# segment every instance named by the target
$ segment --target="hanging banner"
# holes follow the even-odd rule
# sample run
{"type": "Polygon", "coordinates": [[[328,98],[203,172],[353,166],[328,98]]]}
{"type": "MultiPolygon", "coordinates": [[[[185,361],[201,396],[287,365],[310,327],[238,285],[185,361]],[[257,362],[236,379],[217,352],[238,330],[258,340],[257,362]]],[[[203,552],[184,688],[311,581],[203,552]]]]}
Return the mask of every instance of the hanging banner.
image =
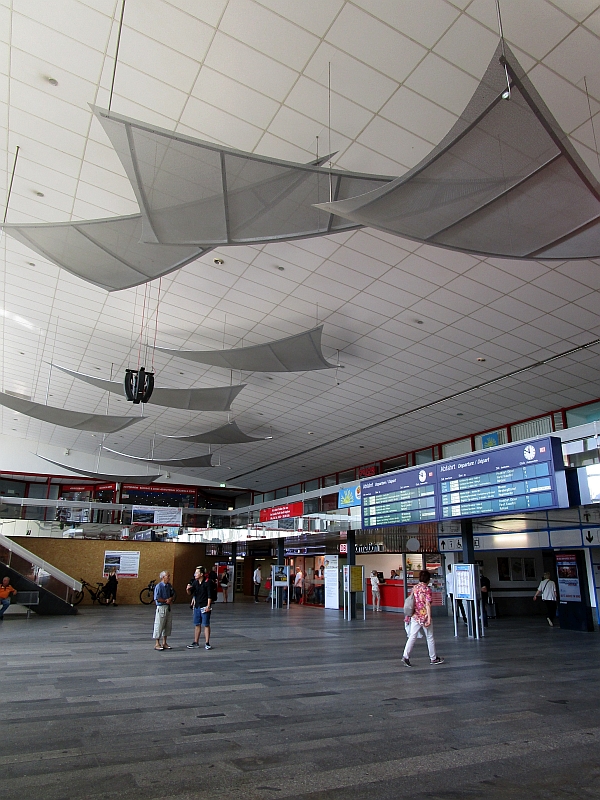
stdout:
{"type": "Polygon", "coordinates": [[[269,522],[269,521],[299,517],[303,516],[304,506],[302,501],[260,510],[260,522],[269,522]]]}
{"type": "Polygon", "coordinates": [[[139,574],[140,551],[105,551],[104,558],[103,573],[103,577],[107,578],[111,571],[115,569],[119,580],[122,578],[138,578],[139,574]]]}
{"type": "Polygon", "coordinates": [[[345,508],[359,506],[361,505],[361,493],[360,484],[338,491],[338,508],[345,508]]]}
{"type": "Polygon", "coordinates": [[[132,524],[149,524],[169,526],[182,526],[182,507],[176,507],[134,506],[132,508],[132,524]]]}

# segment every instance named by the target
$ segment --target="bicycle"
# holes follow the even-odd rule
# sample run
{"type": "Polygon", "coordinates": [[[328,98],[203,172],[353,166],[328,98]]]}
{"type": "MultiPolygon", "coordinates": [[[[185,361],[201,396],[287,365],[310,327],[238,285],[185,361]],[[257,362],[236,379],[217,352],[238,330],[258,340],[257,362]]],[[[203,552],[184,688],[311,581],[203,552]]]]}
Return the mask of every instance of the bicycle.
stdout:
{"type": "Polygon", "coordinates": [[[140,602],[146,605],[148,605],[152,603],[154,599],[154,589],[156,585],[156,582],[153,578],[146,587],[142,589],[139,595],[140,602]]]}
{"type": "MultiPolygon", "coordinates": [[[[146,605],[152,604],[154,600],[154,591],[156,584],[156,580],[152,579],[146,587],[142,589],[139,595],[140,602],[146,605]]],[[[175,590],[173,590],[173,602],[175,602],[177,594],[175,590]]]]}
{"type": "Polygon", "coordinates": [[[111,599],[105,595],[105,585],[101,582],[97,582],[95,590],[92,585],[83,579],[81,579],[82,589],[78,592],[74,594],[73,601],[73,605],[77,605],[81,603],[85,595],[84,590],[87,590],[91,597],[93,605],[97,602],[101,605],[108,605],[111,599]]]}

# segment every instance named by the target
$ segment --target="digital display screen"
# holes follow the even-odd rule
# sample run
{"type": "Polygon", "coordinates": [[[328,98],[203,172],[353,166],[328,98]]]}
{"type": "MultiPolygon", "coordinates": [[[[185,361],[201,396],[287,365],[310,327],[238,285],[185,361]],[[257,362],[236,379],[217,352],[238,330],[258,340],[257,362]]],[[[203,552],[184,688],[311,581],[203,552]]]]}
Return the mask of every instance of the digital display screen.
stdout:
{"type": "Polygon", "coordinates": [[[363,482],[361,489],[362,497],[363,527],[367,528],[464,518],[534,510],[569,507],[560,440],[555,437],[545,437],[477,452],[382,476],[363,482]]]}

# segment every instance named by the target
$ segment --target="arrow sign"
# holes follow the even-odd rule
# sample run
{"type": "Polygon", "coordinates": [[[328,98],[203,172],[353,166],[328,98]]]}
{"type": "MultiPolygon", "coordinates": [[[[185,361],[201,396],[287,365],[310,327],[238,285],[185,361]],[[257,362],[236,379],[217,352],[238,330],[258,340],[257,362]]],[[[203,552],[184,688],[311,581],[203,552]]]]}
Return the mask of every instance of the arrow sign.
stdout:
{"type": "Polygon", "coordinates": [[[588,531],[585,537],[586,540],[591,543],[594,539],[594,536],[590,533],[592,532],[588,531]]]}

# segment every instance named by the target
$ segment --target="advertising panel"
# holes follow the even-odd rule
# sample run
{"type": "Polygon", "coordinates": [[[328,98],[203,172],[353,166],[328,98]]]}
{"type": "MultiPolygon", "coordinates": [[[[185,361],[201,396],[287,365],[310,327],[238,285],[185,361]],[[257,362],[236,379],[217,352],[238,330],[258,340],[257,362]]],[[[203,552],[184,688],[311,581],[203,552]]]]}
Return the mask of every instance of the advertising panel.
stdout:
{"type": "Polygon", "coordinates": [[[361,505],[361,489],[360,484],[356,484],[355,486],[349,487],[339,491],[338,496],[338,508],[345,508],[359,506],[361,505]]]}
{"type": "Polygon", "coordinates": [[[332,608],[339,609],[339,579],[338,575],[339,565],[339,559],[337,555],[326,555],[324,562],[325,598],[325,608],[332,608]]]}
{"type": "Polygon", "coordinates": [[[276,520],[300,517],[303,515],[304,505],[302,501],[301,501],[260,510],[260,522],[267,522],[276,520]]]}
{"type": "Polygon", "coordinates": [[[572,554],[557,553],[556,558],[558,581],[559,596],[562,603],[567,602],[582,602],[576,555],[572,554]]]}
{"type": "Polygon", "coordinates": [[[123,578],[138,578],[139,573],[140,551],[105,551],[104,556],[103,577],[107,578],[114,567],[119,580],[123,578]]]}
{"type": "Polygon", "coordinates": [[[134,505],[132,508],[132,524],[151,524],[169,526],[182,526],[182,507],[138,506],[134,505]]]}
{"type": "Polygon", "coordinates": [[[272,565],[272,583],[273,587],[288,587],[290,575],[290,566],[284,565],[272,565]]]}

